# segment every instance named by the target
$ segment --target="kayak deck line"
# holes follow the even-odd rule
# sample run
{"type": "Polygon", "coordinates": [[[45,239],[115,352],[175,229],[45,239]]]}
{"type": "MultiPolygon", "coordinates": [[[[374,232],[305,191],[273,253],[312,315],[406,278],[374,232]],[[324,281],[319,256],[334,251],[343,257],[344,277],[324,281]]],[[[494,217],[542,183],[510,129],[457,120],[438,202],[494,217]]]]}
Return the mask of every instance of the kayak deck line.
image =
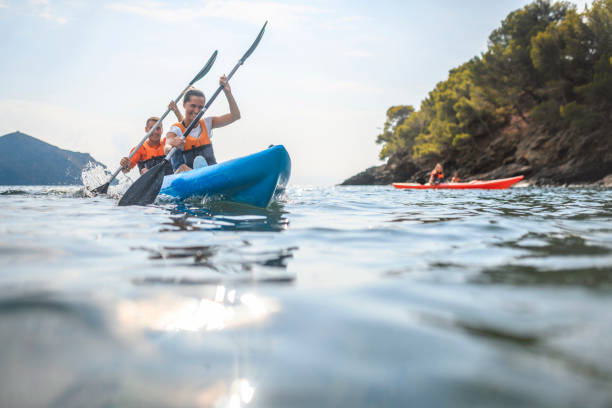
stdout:
{"type": "Polygon", "coordinates": [[[504,179],[488,180],[476,180],[468,182],[450,183],[445,183],[433,185],[413,183],[392,183],[393,186],[398,189],[506,189],[510,187],[523,179],[523,175],[504,179]]]}

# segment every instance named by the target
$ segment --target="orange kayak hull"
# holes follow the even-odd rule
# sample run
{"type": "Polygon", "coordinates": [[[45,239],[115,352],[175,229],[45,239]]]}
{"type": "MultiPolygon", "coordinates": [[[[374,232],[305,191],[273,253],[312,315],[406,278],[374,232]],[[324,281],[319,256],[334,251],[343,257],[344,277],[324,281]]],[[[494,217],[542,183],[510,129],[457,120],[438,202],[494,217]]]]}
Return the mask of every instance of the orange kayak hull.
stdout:
{"type": "Polygon", "coordinates": [[[416,183],[393,183],[393,186],[398,189],[506,189],[525,178],[521,175],[516,177],[502,179],[483,181],[478,180],[462,183],[448,183],[433,185],[423,185],[416,183]]]}

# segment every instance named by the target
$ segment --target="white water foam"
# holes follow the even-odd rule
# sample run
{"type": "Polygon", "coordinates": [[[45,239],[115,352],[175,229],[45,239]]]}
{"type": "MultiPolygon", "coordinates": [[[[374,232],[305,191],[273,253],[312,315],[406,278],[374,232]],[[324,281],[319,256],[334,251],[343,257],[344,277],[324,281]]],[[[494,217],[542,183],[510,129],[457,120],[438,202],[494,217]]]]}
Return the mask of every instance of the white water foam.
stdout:
{"type": "Polygon", "coordinates": [[[96,164],[92,162],[89,162],[82,171],[81,176],[81,180],[83,184],[87,190],[92,190],[108,181],[109,176],[110,177],[111,173],[102,166],[96,164]]]}
{"type": "MultiPolygon", "coordinates": [[[[85,193],[90,196],[96,195],[92,191],[96,188],[108,182],[109,179],[112,174],[104,167],[90,161],[81,173],[81,179],[83,183],[85,193]]],[[[107,195],[114,198],[120,198],[133,182],[131,178],[120,172],[113,182],[111,184],[108,189],[107,195]]]]}

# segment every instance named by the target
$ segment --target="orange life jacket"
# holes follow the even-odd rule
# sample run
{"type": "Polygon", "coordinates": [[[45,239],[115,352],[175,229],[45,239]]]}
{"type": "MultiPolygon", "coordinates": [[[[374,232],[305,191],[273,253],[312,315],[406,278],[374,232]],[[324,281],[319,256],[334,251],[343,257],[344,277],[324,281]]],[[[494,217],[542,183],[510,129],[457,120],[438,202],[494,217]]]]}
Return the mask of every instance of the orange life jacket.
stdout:
{"type": "MultiPolygon", "coordinates": [[[[151,146],[149,140],[146,140],[132,157],[130,160],[131,164],[130,168],[132,168],[140,162],[144,162],[149,160],[153,158],[161,157],[165,157],[164,149],[165,141],[165,137],[160,140],[159,146],[151,146]]],[[[131,153],[134,149],[129,152],[131,153]]]]}
{"type": "Polygon", "coordinates": [[[434,178],[433,183],[436,184],[443,183],[445,178],[443,173],[436,173],[436,171],[434,169],[431,173],[431,174],[434,178]]]}
{"type": "MultiPolygon", "coordinates": [[[[201,132],[198,138],[188,135],[185,138],[185,142],[184,146],[183,151],[188,151],[196,147],[207,145],[211,144],[211,142],[203,119],[200,119],[199,123],[201,130],[201,132]]],[[[184,134],[187,128],[180,122],[173,124],[180,128],[182,133],[184,134]]]]}

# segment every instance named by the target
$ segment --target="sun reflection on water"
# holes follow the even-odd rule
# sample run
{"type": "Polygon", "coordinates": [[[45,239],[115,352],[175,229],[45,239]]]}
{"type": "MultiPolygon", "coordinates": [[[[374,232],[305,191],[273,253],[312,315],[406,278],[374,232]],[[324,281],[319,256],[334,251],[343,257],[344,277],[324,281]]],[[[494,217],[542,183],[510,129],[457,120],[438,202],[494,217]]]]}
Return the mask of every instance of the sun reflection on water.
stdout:
{"type": "Polygon", "coordinates": [[[227,405],[228,408],[238,408],[242,407],[242,404],[249,404],[252,400],[256,388],[252,386],[247,379],[240,379],[233,382],[231,389],[231,394],[229,397],[229,401],[227,405]]]}
{"type": "Polygon", "coordinates": [[[143,329],[170,332],[186,331],[190,332],[207,331],[215,331],[252,324],[266,319],[270,314],[279,310],[279,304],[272,299],[263,297],[250,292],[239,295],[236,289],[228,289],[223,285],[217,285],[213,298],[201,297],[167,296],[167,295],[139,300],[124,300],[118,304],[118,318],[122,326],[128,329],[135,330],[143,329]]]}

